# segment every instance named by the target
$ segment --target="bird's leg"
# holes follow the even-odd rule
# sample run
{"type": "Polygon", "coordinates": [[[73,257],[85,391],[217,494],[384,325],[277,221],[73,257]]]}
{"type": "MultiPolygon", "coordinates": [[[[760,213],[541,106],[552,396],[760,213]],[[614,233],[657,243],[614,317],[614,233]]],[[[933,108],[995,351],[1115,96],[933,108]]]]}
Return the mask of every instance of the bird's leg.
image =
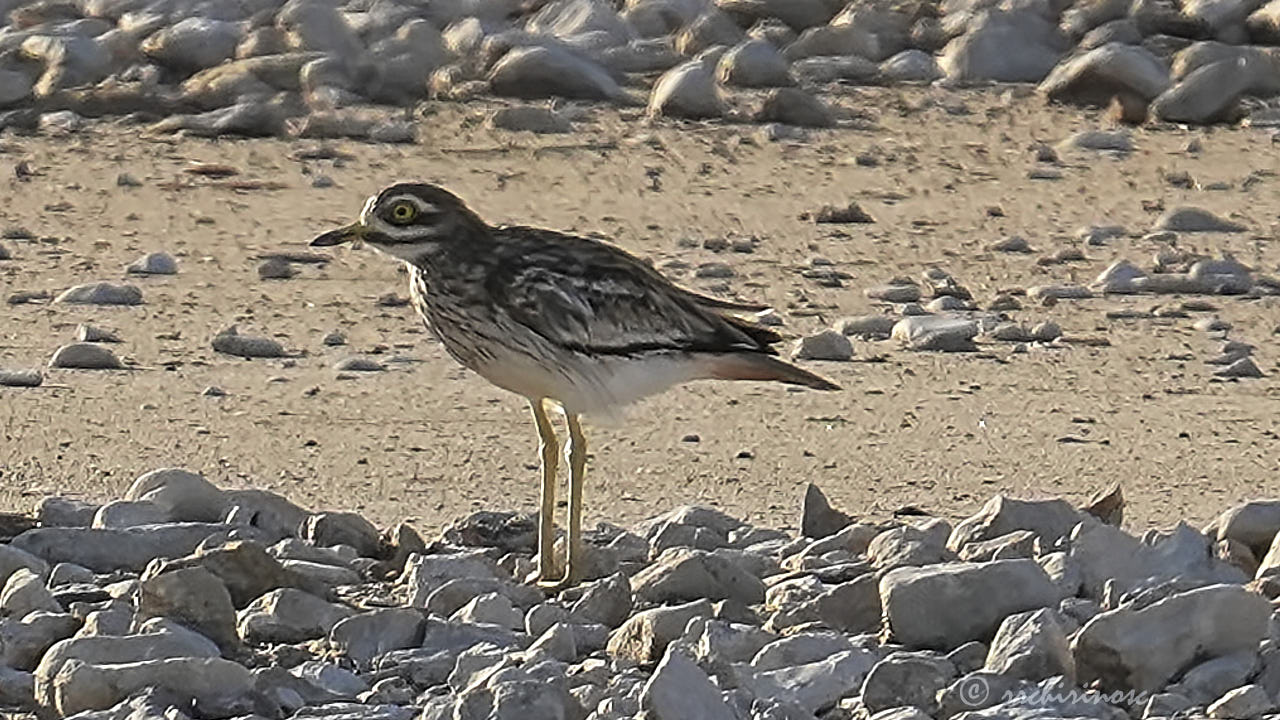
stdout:
{"type": "Polygon", "coordinates": [[[580,424],[579,416],[571,413],[565,413],[569,437],[570,488],[567,557],[563,583],[570,586],[579,580],[583,571],[582,514],[583,492],[586,458],[586,440],[580,424]]]}
{"type": "Polygon", "coordinates": [[[546,412],[542,398],[530,400],[533,417],[539,434],[542,477],[538,531],[539,538],[538,577],[539,583],[551,581],[554,565],[554,529],[555,487],[559,448],[554,429],[546,412]]]}

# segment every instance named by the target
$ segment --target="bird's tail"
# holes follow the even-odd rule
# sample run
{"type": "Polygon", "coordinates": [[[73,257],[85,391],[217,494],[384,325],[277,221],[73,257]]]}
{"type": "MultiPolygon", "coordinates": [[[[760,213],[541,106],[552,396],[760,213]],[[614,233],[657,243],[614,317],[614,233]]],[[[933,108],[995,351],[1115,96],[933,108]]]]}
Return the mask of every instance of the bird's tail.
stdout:
{"type": "Polygon", "coordinates": [[[710,376],[715,379],[736,380],[773,381],[789,384],[800,385],[814,389],[828,391],[841,390],[839,386],[813,373],[790,364],[773,356],[760,353],[742,352],[717,354],[709,357],[710,376]]]}

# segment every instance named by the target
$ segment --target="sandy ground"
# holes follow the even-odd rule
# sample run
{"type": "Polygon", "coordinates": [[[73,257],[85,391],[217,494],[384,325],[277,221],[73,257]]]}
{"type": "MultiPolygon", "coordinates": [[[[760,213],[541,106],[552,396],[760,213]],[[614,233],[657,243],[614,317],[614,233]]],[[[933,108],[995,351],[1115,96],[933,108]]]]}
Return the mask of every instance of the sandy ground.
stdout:
{"type": "MultiPolygon", "coordinates": [[[[0,509],[27,508],[45,493],[116,498],[139,473],[161,466],[188,466],[223,486],[272,488],[311,508],[359,509],[381,523],[412,517],[426,530],[476,508],[534,510],[537,490],[536,439],[525,403],[454,365],[408,307],[380,307],[378,296],[408,293],[402,271],[370,250],[337,249],[327,266],[307,265],[291,280],[260,280],[255,269],[263,252],[303,249],[312,236],[356,215],[365,196],[398,179],[422,179],[446,184],[491,222],[518,222],[610,237],[698,291],[774,304],[792,335],[813,332],[843,316],[875,311],[863,288],[934,266],[949,270],[985,304],[1000,290],[1057,281],[1089,281],[1113,259],[1127,257],[1147,267],[1157,246],[1133,237],[1085,249],[1088,261],[1045,267],[1036,258],[1080,243],[1075,232],[1088,224],[1121,224],[1138,235],[1150,227],[1159,205],[1193,204],[1245,223],[1249,233],[1181,237],[1180,248],[1231,253],[1263,273],[1277,272],[1277,176],[1252,173],[1276,168],[1270,136],[1260,130],[1137,130],[1131,156],[1065,155],[1060,181],[1030,180],[1036,146],[1106,124],[1100,117],[996,92],[853,91],[841,102],[864,115],[866,128],[818,132],[801,142],[770,143],[752,126],[649,125],[633,114],[590,109],[573,135],[546,138],[484,129],[485,106],[440,106],[422,120],[420,145],[395,147],[336,142],[347,160],[295,160],[292,153],[312,143],[143,138],[135,128],[96,124],[68,139],[3,137],[0,227],[24,226],[39,240],[0,240],[15,256],[0,265],[0,290],[60,290],[80,282],[125,279],[123,266],[145,252],[166,249],[181,261],[177,276],[131,278],[146,294],[142,307],[106,308],[41,303],[6,306],[0,324],[0,368],[40,367],[83,321],[119,330],[130,371],[49,371],[42,389],[0,388],[0,509]],[[298,355],[290,360],[242,360],[213,352],[210,337],[228,325],[277,338],[298,355]],[[246,178],[283,183],[284,189],[240,191],[181,173],[191,160],[231,164],[246,178]],[[816,225],[800,214],[855,199],[878,220],[874,225],[816,225]],[[378,351],[391,370],[340,380],[336,361],[378,351]],[[819,255],[853,278],[829,289],[799,275],[819,255]],[[1035,254],[990,253],[985,246],[1010,233],[1027,237],[1035,254]],[[726,280],[696,280],[692,268],[709,260],[728,263],[737,275],[726,280]],[[705,249],[703,240],[757,238],[750,254],[705,249]],[[1177,170],[1219,190],[1178,188],[1163,178],[1177,170]],[[348,347],[325,347],[320,339],[333,329],[348,334],[348,347]],[[18,182],[12,170],[22,160],[38,175],[18,182]],[[141,180],[141,187],[117,186],[120,172],[141,180]],[[227,390],[226,398],[201,396],[211,384],[227,390]],[[316,175],[332,177],[334,187],[312,188],[316,175]],[[1204,147],[1198,155],[1183,151],[1193,137],[1204,147]]],[[[1147,296],[1034,305],[1012,315],[1025,323],[1055,320],[1070,334],[1108,338],[1110,347],[1067,346],[1014,354],[1009,343],[988,343],[976,354],[915,353],[888,342],[857,342],[855,363],[807,363],[846,388],[829,394],[753,384],[690,384],[634,407],[623,424],[591,427],[587,521],[632,521],[684,503],[710,504],[759,524],[794,528],[805,483],[818,482],[837,506],[859,516],[881,517],[906,504],[954,518],[970,512],[996,492],[1079,501],[1108,482],[1123,481],[1131,528],[1204,521],[1239,499],[1280,494],[1276,447],[1280,384],[1275,352],[1280,302],[1211,297],[1236,338],[1254,343],[1265,379],[1219,383],[1204,362],[1218,346],[1189,319],[1108,321],[1105,311],[1180,302],[1147,296]]]]}

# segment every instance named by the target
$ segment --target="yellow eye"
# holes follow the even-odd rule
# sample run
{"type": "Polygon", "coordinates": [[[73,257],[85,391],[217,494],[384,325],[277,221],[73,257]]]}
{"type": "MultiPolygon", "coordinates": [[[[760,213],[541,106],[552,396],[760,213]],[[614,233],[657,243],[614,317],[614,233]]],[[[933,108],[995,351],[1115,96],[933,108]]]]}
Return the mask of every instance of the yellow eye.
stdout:
{"type": "Polygon", "coordinates": [[[413,204],[406,202],[402,202],[393,206],[391,210],[391,218],[394,222],[404,224],[413,220],[417,214],[417,209],[413,204]]]}

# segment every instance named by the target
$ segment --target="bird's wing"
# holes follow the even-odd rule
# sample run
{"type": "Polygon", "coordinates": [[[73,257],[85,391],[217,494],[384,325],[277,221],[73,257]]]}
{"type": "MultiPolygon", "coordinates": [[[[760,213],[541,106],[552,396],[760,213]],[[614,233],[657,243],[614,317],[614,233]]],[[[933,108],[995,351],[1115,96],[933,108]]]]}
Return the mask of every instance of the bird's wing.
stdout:
{"type": "Polygon", "coordinates": [[[486,281],[486,290],[512,319],[559,346],[594,354],[629,354],[668,350],[719,352],[768,350],[756,335],[700,303],[697,296],[676,286],[640,260],[608,244],[549,231],[518,228],[522,241],[502,245],[510,253],[486,281]]]}

